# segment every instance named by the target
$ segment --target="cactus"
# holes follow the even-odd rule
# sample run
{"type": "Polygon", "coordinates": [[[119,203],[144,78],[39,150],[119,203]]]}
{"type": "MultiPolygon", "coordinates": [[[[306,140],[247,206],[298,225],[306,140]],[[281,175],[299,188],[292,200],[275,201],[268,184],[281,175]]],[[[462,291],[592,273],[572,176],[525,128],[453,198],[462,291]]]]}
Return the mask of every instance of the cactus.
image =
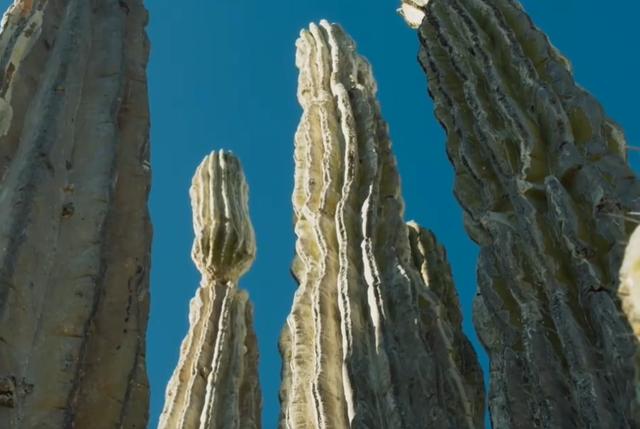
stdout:
{"type": "Polygon", "coordinates": [[[280,427],[289,429],[306,427],[329,428],[412,428],[435,427],[477,428],[483,425],[483,379],[475,354],[461,330],[461,318],[458,301],[444,253],[431,233],[414,224],[407,225],[403,220],[404,204],[400,194],[399,178],[387,130],[375,97],[376,87],[369,64],[355,52],[355,45],[339,26],[323,21],[302,32],[297,44],[297,65],[300,70],[298,96],[304,112],[295,139],[295,187],[293,196],[297,253],[292,270],[299,286],[280,341],[283,360],[280,427]]]}
{"type": "Polygon", "coordinates": [[[626,162],[624,135],[593,97],[575,83],[569,62],[559,53],[514,0],[431,0],[405,2],[404,10],[422,18],[418,31],[421,48],[419,58],[427,76],[436,116],[447,132],[447,152],[456,171],[455,194],[464,209],[465,228],[481,249],[477,270],[479,290],[474,306],[474,323],[490,358],[489,407],[494,428],[638,427],[640,421],[633,405],[634,379],[633,356],[637,347],[617,298],[619,272],[626,242],[634,226],[624,218],[640,204],[640,186],[626,162]]]}
{"type": "Polygon", "coordinates": [[[197,169],[190,192],[193,209],[194,228],[196,236],[192,253],[193,260],[202,274],[202,283],[190,305],[190,329],[181,347],[180,360],[167,388],[166,401],[159,425],[159,429],[260,429],[261,400],[257,370],[258,356],[257,343],[253,325],[253,310],[247,293],[237,287],[239,278],[246,272],[254,261],[256,249],[255,238],[248,211],[248,187],[238,159],[229,153],[221,151],[207,156],[197,169]]]}
{"type": "Polygon", "coordinates": [[[149,301],[148,296],[151,231],[146,201],[150,184],[149,157],[149,120],[146,73],[149,44],[144,31],[148,17],[141,0],[128,0],[126,9],[118,1],[54,0],[16,0],[2,19],[0,38],[0,235],[0,427],[5,428],[143,428],[147,424],[149,391],[145,363],[145,340],[149,301]]]}

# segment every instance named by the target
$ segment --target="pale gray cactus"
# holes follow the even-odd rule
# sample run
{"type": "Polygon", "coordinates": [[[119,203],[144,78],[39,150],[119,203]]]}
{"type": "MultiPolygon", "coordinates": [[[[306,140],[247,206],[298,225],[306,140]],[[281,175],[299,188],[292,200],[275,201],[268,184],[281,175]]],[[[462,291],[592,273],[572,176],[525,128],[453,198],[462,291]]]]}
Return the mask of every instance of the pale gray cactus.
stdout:
{"type": "Polygon", "coordinates": [[[141,0],[116,1],[112,0],[16,0],[3,17],[0,41],[0,425],[5,429],[29,428],[145,428],[148,415],[148,384],[145,365],[145,339],[147,323],[151,230],[146,206],[150,182],[149,159],[149,120],[146,73],[149,46],[145,32],[147,13],[141,0]]]}
{"type": "Polygon", "coordinates": [[[354,43],[339,26],[324,21],[303,31],[297,43],[297,65],[300,71],[298,97],[304,111],[295,139],[295,187],[293,197],[297,243],[293,272],[299,285],[281,340],[283,364],[281,428],[457,428],[478,428],[483,426],[483,382],[476,356],[462,330],[459,304],[444,254],[430,233],[414,224],[405,225],[399,179],[388,133],[376,99],[376,86],[368,62],[356,53],[354,43]]]}
{"type": "Polygon", "coordinates": [[[239,160],[230,153],[219,151],[206,157],[196,171],[191,189],[195,236],[192,257],[202,276],[201,285],[191,302],[189,318],[190,322],[189,332],[182,344],[179,363],[167,387],[165,406],[160,420],[159,429],[257,429],[261,427],[261,398],[257,373],[258,357],[257,343],[253,325],[253,310],[247,293],[238,288],[238,280],[249,268],[254,261],[256,250],[255,237],[248,210],[248,188],[239,160]]]}

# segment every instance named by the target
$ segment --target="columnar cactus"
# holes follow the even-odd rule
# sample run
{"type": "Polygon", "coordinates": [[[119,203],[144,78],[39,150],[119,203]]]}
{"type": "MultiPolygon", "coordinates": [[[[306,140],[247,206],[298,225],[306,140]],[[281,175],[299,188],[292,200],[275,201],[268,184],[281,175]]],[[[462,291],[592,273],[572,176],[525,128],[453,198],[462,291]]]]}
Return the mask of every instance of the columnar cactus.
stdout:
{"type": "Polygon", "coordinates": [[[145,339],[148,311],[148,293],[151,229],[146,205],[150,182],[149,159],[149,121],[146,72],[149,45],[144,30],[148,17],[141,0],[16,0],[2,19],[0,43],[0,428],[145,428],[147,423],[148,387],[145,364],[145,339]]]}
{"type": "Polygon", "coordinates": [[[356,53],[353,41],[337,26],[324,21],[302,32],[297,44],[297,65],[300,70],[298,97],[304,111],[296,136],[294,205],[297,240],[293,273],[299,284],[291,312],[281,338],[281,350],[284,362],[281,395],[282,406],[280,428],[412,428],[437,427],[476,428],[483,426],[483,383],[475,353],[461,330],[461,319],[458,301],[444,253],[431,234],[414,224],[405,225],[399,179],[386,126],[375,98],[376,88],[369,64],[356,53]]]}
{"type": "Polygon", "coordinates": [[[192,257],[202,276],[202,283],[191,303],[189,332],[182,344],[179,363],[168,385],[165,405],[159,425],[160,429],[243,429],[260,428],[261,399],[257,371],[258,356],[257,343],[253,327],[253,311],[246,292],[237,288],[238,280],[249,268],[254,261],[256,249],[255,238],[248,211],[248,188],[239,161],[230,153],[221,151],[207,156],[198,168],[191,189],[195,236],[192,257]]]}
{"type": "Polygon", "coordinates": [[[639,210],[640,186],[625,160],[625,141],[622,133],[594,98],[575,83],[569,62],[559,53],[514,0],[405,0],[403,10],[411,25],[419,27],[420,61],[426,72],[437,115],[447,133],[447,151],[456,171],[455,193],[464,209],[466,230],[481,248],[478,270],[479,291],[475,304],[475,325],[491,359],[489,408],[495,428],[632,428],[640,425],[632,404],[634,388],[633,358],[636,345],[617,298],[619,272],[625,245],[634,224],[624,221],[626,213],[639,210]]]}

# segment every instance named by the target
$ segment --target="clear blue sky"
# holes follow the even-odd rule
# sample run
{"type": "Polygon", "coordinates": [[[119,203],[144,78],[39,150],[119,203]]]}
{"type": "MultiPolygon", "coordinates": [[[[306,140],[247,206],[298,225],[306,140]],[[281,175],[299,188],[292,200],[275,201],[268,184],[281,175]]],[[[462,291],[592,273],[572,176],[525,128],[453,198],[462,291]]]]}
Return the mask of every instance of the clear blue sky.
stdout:
{"type": "MultiPolygon", "coordinates": [[[[198,285],[199,276],[190,259],[192,232],[188,190],[193,171],[204,155],[213,149],[228,148],[241,157],[250,186],[251,212],[258,239],[258,256],[251,272],[242,279],[241,286],[249,290],[255,306],[255,320],[260,346],[260,373],[264,399],[264,428],[275,428],[279,409],[278,397],[280,361],[276,342],[289,310],[295,286],[288,271],[294,249],[291,202],[293,136],[300,114],[296,99],[297,72],[294,66],[294,43],[301,28],[322,18],[341,23],[358,43],[359,51],[371,61],[379,84],[382,108],[389,125],[402,177],[408,217],[434,230],[447,249],[464,309],[466,332],[471,336],[486,368],[486,358],[473,332],[470,311],[475,289],[476,249],[463,231],[460,210],[452,195],[452,169],[445,155],[443,133],[433,117],[424,76],[416,61],[417,39],[395,13],[396,1],[331,0],[273,1],[149,0],[147,4],[151,14],[150,35],[153,47],[149,75],[152,112],[152,148],[153,180],[151,208],[155,232],[152,274],[152,306],[148,345],[148,365],[152,391],[151,427],[155,427],[162,406],[165,385],[177,361],[179,346],[187,328],[188,303],[198,285]]],[[[625,128],[629,144],[640,145],[637,101],[640,97],[638,74],[640,63],[635,46],[640,39],[639,25],[640,2],[625,0],[561,0],[549,1],[527,0],[525,6],[554,42],[573,62],[578,81],[600,99],[609,114],[625,128]]],[[[630,154],[636,166],[639,155],[630,154]]]]}
{"type": "MultiPolygon", "coordinates": [[[[199,277],[189,258],[192,239],[190,206],[187,192],[194,169],[204,155],[213,149],[228,148],[241,157],[250,186],[251,212],[258,239],[258,256],[251,272],[240,283],[249,290],[255,306],[255,319],[261,353],[260,372],[264,398],[264,428],[277,427],[280,362],[276,342],[289,310],[295,286],[288,271],[294,249],[291,203],[293,135],[301,112],[295,99],[297,74],[294,64],[294,43],[301,28],[322,18],[341,23],[358,43],[359,51],[371,61],[379,84],[382,108],[390,128],[403,182],[408,217],[434,230],[447,249],[464,309],[466,332],[471,336],[486,368],[486,359],[473,331],[470,312],[475,289],[476,249],[463,231],[460,210],[452,195],[452,169],[444,153],[444,135],[433,116],[424,76],[416,61],[417,45],[416,36],[395,13],[396,1],[329,0],[273,1],[149,0],[147,4],[151,14],[150,35],[153,47],[149,76],[152,111],[153,184],[151,206],[155,230],[152,276],[152,311],[149,330],[148,363],[152,392],[152,428],[161,410],[165,385],[177,360],[179,345],[187,329],[188,302],[198,285],[199,277]]],[[[636,50],[640,35],[637,19],[640,14],[640,2],[625,0],[560,0],[550,1],[528,0],[524,4],[536,21],[573,63],[578,81],[600,99],[609,114],[625,128],[629,144],[640,145],[637,101],[640,97],[638,74],[640,60],[636,50]]],[[[631,159],[638,162],[638,154],[631,153],[631,159]]]]}
{"type": "MultiPolygon", "coordinates": [[[[152,391],[151,428],[155,428],[162,407],[165,385],[177,361],[180,343],[187,330],[188,303],[201,280],[189,257],[193,236],[188,191],[193,171],[204,155],[216,148],[230,149],[242,159],[251,189],[251,210],[258,241],[258,256],[251,272],[243,278],[241,286],[249,290],[255,305],[255,322],[260,344],[260,370],[264,399],[264,428],[277,427],[280,362],[276,342],[289,310],[295,286],[288,271],[294,247],[291,204],[293,135],[301,112],[295,99],[297,74],[294,64],[294,43],[301,28],[322,18],[341,23],[357,42],[360,51],[372,62],[379,85],[382,108],[390,127],[402,177],[408,217],[435,231],[447,248],[465,313],[465,328],[486,366],[486,359],[472,329],[470,309],[475,290],[475,248],[463,232],[460,209],[452,196],[452,170],[445,155],[443,133],[433,117],[424,77],[416,61],[417,38],[394,12],[397,1],[332,0],[274,1],[148,0],[152,49],[149,77],[152,114],[152,150],[153,182],[151,208],[154,231],[152,279],[152,310],[149,328],[147,360],[152,391]]],[[[609,114],[624,127],[629,144],[640,146],[640,124],[638,114],[640,57],[638,53],[640,2],[629,0],[527,0],[523,3],[538,24],[573,62],[578,81],[600,99],[609,114]]],[[[635,167],[640,165],[640,153],[629,154],[635,167]]],[[[3,10],[10,1],[0,0],[3,10]]]]}

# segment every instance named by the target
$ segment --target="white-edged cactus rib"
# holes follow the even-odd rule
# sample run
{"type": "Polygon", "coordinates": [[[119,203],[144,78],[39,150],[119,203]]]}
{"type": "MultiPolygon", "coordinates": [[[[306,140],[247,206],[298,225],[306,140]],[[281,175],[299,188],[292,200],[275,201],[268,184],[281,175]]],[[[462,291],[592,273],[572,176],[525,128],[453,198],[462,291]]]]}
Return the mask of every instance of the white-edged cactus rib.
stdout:
{"type": "Polygon", "coordinates": [[[296,64],[300,70],[298,96],[304,112],[296,135],[294,207],[297,255],[291,268],[299,286],[280,343],[283,360],[283,377],[281,391],[281,428],[369,428],[391,429],[437,427],[476,428],[483,426],[483,387],[481,371],[474,352],[462,332],[459,305],[443,250],[436,244],[431,234],[415,225],[407,226],[403,220],[404,204],[400,194],[400,183],[385,123],[376,100],[376,87],[369,64],[355,52],[355,45],[339,26],[323,21],[302,32],[297,42],[296,64]]]}
{"type": "Polygon", "coordinates": [[[258,359],[257,342],[253,326],[253,309],[246,292],[237,288],[238,278],[246,272],[254,261],[256,249],[254,232],[250,220],[248,206],[248,188],[239,160],[230,153],[221,151],[207,156],[197,169],[190,192],[193,210],[195,237],[192,255],[194,262],[202,274],[202,283],[190,305],[190,328],[181,348],[179,363],[167,387],[165,406],[159,424],[159,429],[256,429],[261,427],[261,397],[257,371],[258,359]]]}
{"type": "MultiPolygon", "coordinates": [[[[628,242],[620,273],[620,285],[618,293],[622,303],[622,308],[630,324],[637,341],[640,342],[640,227],[636,227],[628,242]]],[[[636,389],[636,406],[640,407],[640,350],[637,350],[635,355],[636,381],[635,385],[636,389]]]]}
{"type": "Polygon", "coordinates": [[[636,338],[640,341],[640,228],[637,227],[631,236],[627,245],[624,258],[620,272],[620,286],[618,293],[622,303],[622,308],[628,319],[636,338]]]}
{"type": "Polygon", "coordinates": [[[148,387],[145,358],[151,232],[146,201],[150,184],[149,153],[149,119],[146,74],[149,45],[145,32],[147,13],[141,0],[15,0],[2,20],[0,35],[0,262],[0,426],[4,429],[31,428],[145,428],[148,415],[148,387]]]}
{"type": "Polygon", "coordinates": [[[633,407],[634,377],[633,358],[637,345],[623,316],[617,296],[619,272],[626,242],[634,223],[624,221],[626,212],[637,211],[640,201],[640,186],[625,160],[625,137],[594,98],[575,83],[568,61],[551,45],[547,37],[537,29],[515,0],[429,0],[423,8],[424,18],[419,28],[420,60],[426,72],[436,114],[447,133],[447,151],[456,171],[455,194],[464,209],[466,231],[481,247],[478,269],[479,292],[474,307],[474,323],[491,359],[489,405],[494,428],[639,428],[640,421],[633,407]]]}

